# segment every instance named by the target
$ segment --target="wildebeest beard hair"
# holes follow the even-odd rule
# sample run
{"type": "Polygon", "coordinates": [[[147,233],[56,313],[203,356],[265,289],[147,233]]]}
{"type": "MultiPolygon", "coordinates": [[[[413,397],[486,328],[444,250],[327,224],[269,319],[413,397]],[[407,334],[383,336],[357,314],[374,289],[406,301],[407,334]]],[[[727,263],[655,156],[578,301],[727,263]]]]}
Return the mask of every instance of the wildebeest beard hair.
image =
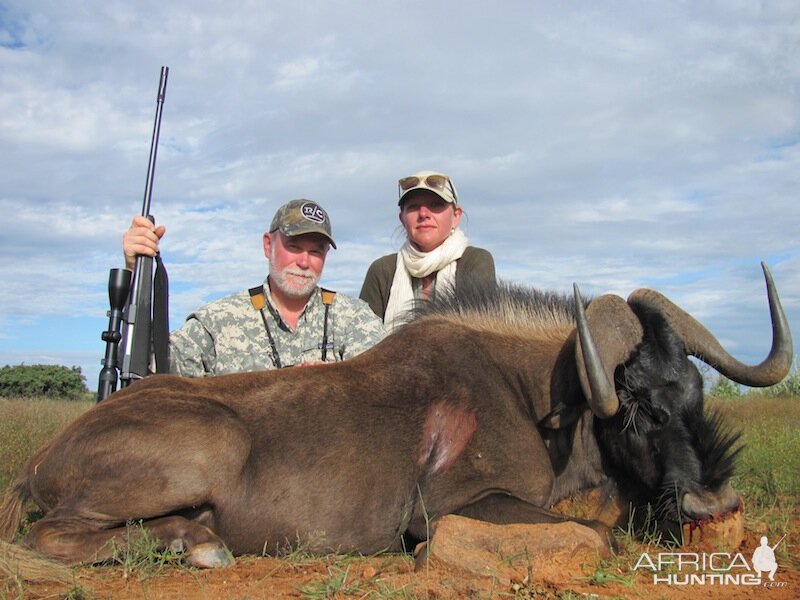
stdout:
{"type": "MultiPolygon", "coordinates": [[[[617,472],[617,480],[624,495],[641,508],[648,508],[647,513],[657,520],[680,522],[684,521],[680,507],[680,490],[701,489],[719,490],[734,476],[736,459],[744,446],[740,442],[740,433],[731,429],[725,422],[722,414],[715,410],[707,410],[699,416],[688,410],[671,418],[675,420],[660,442],[664,452],[658,452],[656,460],[668,460],[674,468],[666,468],[663,464],[653,465],[662,475],[659,484],[652,488],[642,483],[641,479],[635,478],[612,468],[611,473],[617,472]],[[685,436],[689,443],[671,437],[676,435],[685,436]],[[691,466],[691,468],[677,469],[675,465],[691,466]],[[672,448],[679,448],[675,453],[672,448]]],[[[632,455],[627,460],[637,460],[632,455]]]]}

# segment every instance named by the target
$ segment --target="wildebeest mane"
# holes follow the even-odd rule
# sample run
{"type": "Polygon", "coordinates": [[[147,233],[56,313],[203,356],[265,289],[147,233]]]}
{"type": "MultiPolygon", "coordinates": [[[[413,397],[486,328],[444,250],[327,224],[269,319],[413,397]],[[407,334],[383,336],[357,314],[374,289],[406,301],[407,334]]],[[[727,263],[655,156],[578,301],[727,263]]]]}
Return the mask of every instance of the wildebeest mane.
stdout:
{"type": "Polygon", "coordinates": [[[573,297],[562,293],[542,290],[509,282],[501,281],[495,285],[463,284],[455,288],[437,289],[435,296],[430,302],[418,302],[410,315],[412,321],[434,317],[445,317],[464,323],[494,331],[510,331],[517,332],[533,329],[539,330],[549,327],[573,327],[575,320],[575,306],[573,297]]]}

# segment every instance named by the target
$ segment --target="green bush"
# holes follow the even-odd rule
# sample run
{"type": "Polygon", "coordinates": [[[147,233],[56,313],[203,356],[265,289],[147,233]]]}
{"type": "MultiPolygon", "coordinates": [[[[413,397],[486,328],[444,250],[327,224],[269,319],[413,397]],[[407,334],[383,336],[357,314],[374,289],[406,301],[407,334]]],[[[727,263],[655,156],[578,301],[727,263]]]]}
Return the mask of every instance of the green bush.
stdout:
{"type": "Polygon", "coordinates": [[[742,396],[742,391],[739,385],[733,382],[726,377],[720,375],[719,377],[709,391],[710,396],[718,398],[737,398],[742,396]]]}
{"type": "Polygon", "coordinates": [[[20,365],[10,366],[6,365],[0,368],[0,397],[4,398],[39,397],[74,400],[84,399],[88,392],[85,379],[80,367],[68,367],[56,365],[20,365]]]}
{"type": "Polygon", "coordinates": [[[796,359],[792,370],[781,382],[773,386],[759,390],[761,394],[766,396],[783,398],[796,397],[800,396],[800,370],[796,359]]]}

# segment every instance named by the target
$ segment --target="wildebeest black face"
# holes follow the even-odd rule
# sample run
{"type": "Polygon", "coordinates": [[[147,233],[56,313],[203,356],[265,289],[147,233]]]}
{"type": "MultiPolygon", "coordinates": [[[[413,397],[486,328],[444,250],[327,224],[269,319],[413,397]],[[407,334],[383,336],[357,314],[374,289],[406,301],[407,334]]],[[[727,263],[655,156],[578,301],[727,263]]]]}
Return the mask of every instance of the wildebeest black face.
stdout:
{"type": "Polygon", "coordinates": [[[598,441],[608,468],[616,475],[615,479],[634,497],[654,506],[656,518],[679,522],[704,518],[736,509],[740,500],[728,484],[733,472],[738,436],[725,429],[720,417],[704,410],[702,379],[697,368],[687,357],[683,342],[672,330],[660,314],[644,309],[636,309],[644,330],[644,340],[629,361],[615,372],[615,385],[620,402],[620,410],[612,419],[596,419],[595,425],[598,441]]]}

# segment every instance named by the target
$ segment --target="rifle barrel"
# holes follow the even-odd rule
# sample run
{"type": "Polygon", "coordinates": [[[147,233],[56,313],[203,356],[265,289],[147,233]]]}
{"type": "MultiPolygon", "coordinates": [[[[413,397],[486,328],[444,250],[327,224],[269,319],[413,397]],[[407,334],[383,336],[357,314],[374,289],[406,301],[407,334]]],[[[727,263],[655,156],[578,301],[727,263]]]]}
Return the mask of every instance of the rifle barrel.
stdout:
{"type": "Polygon", "coordinates": [[[162,66],[160,76],[159,87],[157,97],[157,105],[153,131],[151,141],[150,153],[148,165],[142,212],[142,216],[149,216],[157,152],[160,130],[162,110],[166,94],[166,89],[169,70],[168,66],[162,66]]]}

